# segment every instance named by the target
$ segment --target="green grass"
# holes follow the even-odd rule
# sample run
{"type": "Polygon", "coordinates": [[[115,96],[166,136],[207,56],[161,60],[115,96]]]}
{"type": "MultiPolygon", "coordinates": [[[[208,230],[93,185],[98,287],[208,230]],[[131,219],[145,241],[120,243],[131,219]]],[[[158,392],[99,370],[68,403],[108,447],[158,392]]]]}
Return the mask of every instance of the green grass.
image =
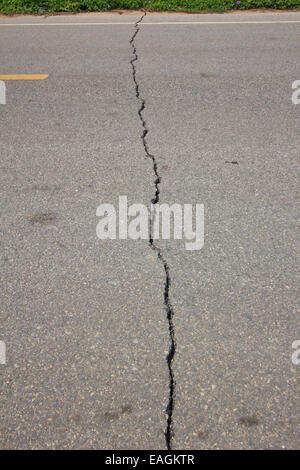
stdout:
{"type": "Polygon", "coordinates": [[[300,0],[197,0],[0,0],[0,12],[5,14],[24,13],[39,14],[61,12],[100,11],[105,11],[113,9],[135,9],[146,8],[151,11],[188,11],[192,12],[211,11],[245,10],[253,8],[300,9],[300,0]]]}

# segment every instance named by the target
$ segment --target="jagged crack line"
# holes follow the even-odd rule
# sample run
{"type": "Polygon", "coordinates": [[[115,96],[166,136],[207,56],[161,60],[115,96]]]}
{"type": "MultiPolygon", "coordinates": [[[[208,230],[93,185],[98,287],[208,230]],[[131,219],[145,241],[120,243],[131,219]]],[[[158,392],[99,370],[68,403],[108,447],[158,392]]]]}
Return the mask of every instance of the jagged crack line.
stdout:
{"type": "MultiPolygon", "coordinates": [[[[175,395],[175,381],[173,367],[173,362],[176,351],[176,345],[174,323],[173,319],[174,315],[174,311],[169,296],[171,281],[169,266],[160,249],[154,242],[153,230],[155,218],[155,209],[150,218],[150,226],[149,245],[157,254],[157,256],[164,268],[165,274],[164,303],[167,315],[169,330],[170,345],[167,357],[167,362],[169,374],[169,401],[166,409],[167,417],[167,426],[165,434],[167,449],[171,450],[172,439],[174,434],[173,429],[173,415],[175,395]]],[[[157,162],[155,156],[150,153],[146,138],[149,131],[147,127],[146,122],[143,117],[143,112],[146,105],[145,99],[140,96],[140,90],[136,75],[136,63],[138,60],[137,50],[134,41],[140,29],[139,25],[146,15],[146,11],[139,20],[135,24],[135,31],[130,40],[130,44],[133,50],[133,57],[131,61],[133,80],[135,85],[136,97],[140,103],[140,107],[138,110],[138,114],[143,130],[141,137],[146,156],[152,160],[153,170],[155,177],[154,183],[155,189],[155,195],[151,202],[154,206],[159,203],[160,191],[159,187],[161,180],[159,175],[157,162]]]]}

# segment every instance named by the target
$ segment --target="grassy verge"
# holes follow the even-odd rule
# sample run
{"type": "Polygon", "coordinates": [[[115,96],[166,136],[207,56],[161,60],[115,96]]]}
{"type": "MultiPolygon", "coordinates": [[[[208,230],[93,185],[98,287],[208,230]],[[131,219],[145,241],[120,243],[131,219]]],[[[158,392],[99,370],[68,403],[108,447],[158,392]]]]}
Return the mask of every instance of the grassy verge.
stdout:
{"type": "Polygon", "coordinates": [[[24,13],[38,14],[62,12],[97,11],[105,11],[113,9],[135,9],[146,8],[151,11],[185,11],[189,12],[216,11],[222,12],[230,10],[245,10],[253,8],[295,9],[300,8],[300,0],[0,0],[0,12],[5,14],[24,13]]]}

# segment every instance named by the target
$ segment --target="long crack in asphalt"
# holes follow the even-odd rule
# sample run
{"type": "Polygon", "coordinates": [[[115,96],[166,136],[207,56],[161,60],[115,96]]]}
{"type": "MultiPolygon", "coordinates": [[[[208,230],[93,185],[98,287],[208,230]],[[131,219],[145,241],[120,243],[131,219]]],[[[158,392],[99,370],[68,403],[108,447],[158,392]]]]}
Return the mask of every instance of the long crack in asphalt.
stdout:
{"type": "MultiPolygon", "coordinates": [[[[175,395],[175,381],[173,367],[173,362],[176,351],[176,345],[174,323],[173,319],[174,315],[173,307],[170,301],[170,288],[171,282],[169,266],[160,248],[154,244],[153,230],[155,214],[154,210],[150,220],[150,226],[149,245],[157,254],[158,260],[162,263],[165,273],[164,300],[164,304],[167,315],[170,344],[169,351],[166,359],[169,373],[169,399],[166,410],[167,416],[167,425],[165,435],[167,449],[171,451],[172,445],[172,439],[174,435],[173,426],[173,415],[175,395]]],[[[143,20],[146,15],[146,11],[139,20],[135,24],[135,31],[130,40],[130,44],[133,50],[133,57],[131,61],[133,80],[135,85],[136,97],[140,104],[138,111],[139,118],[141,122],[143,130],[141,137],[146,156],[152,160],[153,170],[155,177],[154,183],[155,189],[155,195],[151,202],[155,209],[155,205],[159,203],[160,197],[160,190],[159,186],[162,178],[159,175],[157,161],[155,156],[149,152],[149,148],[146,139],[146,137],[149,131],[146,122],[143,117],[143,112],[146,106],[146,102],[144,98],[140,96],[139,84],[136,75],[136,63],[138,60],[137,50],[135,44],[135,39],[140,29],[139,25],[143,20]]]]}

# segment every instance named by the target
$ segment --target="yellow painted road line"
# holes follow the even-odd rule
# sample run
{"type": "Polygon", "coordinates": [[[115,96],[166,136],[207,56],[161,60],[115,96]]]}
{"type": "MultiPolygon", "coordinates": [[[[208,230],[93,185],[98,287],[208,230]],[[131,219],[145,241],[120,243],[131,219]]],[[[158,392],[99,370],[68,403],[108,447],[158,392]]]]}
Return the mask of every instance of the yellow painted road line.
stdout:
{"type": "MultiPolygon", "coordinates": [[[[161,22],[150,22],[139,23],[139,26],[156,25],[174,25],[172,26],[181,25],[205,25],[244,24],[255,24],[253,25],[262,24],[300,24],[300,20],[271,20],[269,21],[183,21],[161,22]]],[[[131,26],[135,25],[135,22],[86,22],[82,23],[76,22],[78,23],[0,23],[0,27],[5,26],[3,27],[34,26],[47,26],[45,27],[54,26],[118,26],[122,25],[127,26],[131,26]]]]}
{"type": "Polygon", "coordinates": [[[4,80],[2,81],[9,80],[43,80],[48,78],[50,76],[47,74],[3,74],[1,75],[0,73],[0,80],[4,80]]]}

